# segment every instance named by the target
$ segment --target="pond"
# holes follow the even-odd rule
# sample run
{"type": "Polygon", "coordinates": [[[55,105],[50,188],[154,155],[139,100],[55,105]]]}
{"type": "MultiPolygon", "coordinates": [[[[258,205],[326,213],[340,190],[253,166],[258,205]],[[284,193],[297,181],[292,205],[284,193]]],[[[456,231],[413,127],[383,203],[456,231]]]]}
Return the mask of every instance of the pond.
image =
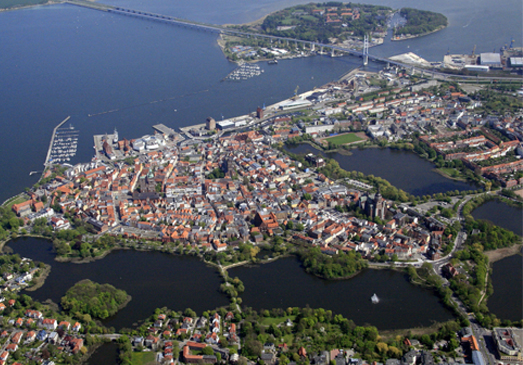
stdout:
{"type": "Polygon", "coordinates": [[[87,279],[100,283],[107,283],[125,291],[132,296],[131,302],[114,316],[103,321],[105,326],[119,329],[123,327],[132,327],[137,321],[145,319],[153,314],[156,308],[167,307],[177,311],[190,308],[201,314],[205,310],[209,310],[229,304],[228,298],[218,290],[222,280],[218,272],[206,265],[196,257],[173,255],[157,252],[141,252],[129,250],[120,250],[112,252],[104,258],[88,264],[60,263],[55,261],[51,243],[47,240],[34,238],[21,238],[8,243],[14,252],[26,257],[51,265],[51,271],[43,287],[33,292],[25,292],[38,301],[51,300],[57,304],[70,287],[80,280],[87,279]]]}
{"type": "Polygon", "coordinates": [[[523,317],[523,257],[520,255],[513,255],[493,263],[493,267],[492,282],[494,290],[493,295],[489,297],[487,304],[491,312],[495,314],[498,318],[502,320],[506,319],[514,321],[520,321],[523,317]]]}
{"type": "Polygon", "coordinates": [[[357,171],[369,175],[378,176],[388,181],[394,186],[416,196],[431,195],[435,193],[442,193],[457,190],[461,191],[466,190],[473,190],[478,189],[473,184],[449,179],[441,175],[434,171],[435,165],[430,162],[423,159],[412,152],[396,150],[386,148],[382,149],[378,148],[358,149],[351,150],[352,155],[347,155],[336,152],[324,153],[307,144],[302,144],[297,146],[285,147],[289,152],[297,154],[305,154],[312,153],[317,155],[321,154],[338,162],[340,167],[348,171],[357,171]]]}
{"type": "Polygon", "coordinates": [[[239,267],[228,270],[231,277],[239,277],[245,285],[245,291],[242,295],[243,305],[252,307],[257,310],[264,309],[298,307],[324,308],[340,314],[360,325],[371,324],[382,330],[399,329],[428,326],[435,322],[440,322],[452,319],[454,315],[442,305],[437,297],[430,291],[411,284],[404,273],[386,269],[382,270],[367,269],[351,279],[343,280],[324,280],[306,273],[295,256],[277,260],[271,263],[252,267],[239,267]],[[372,304],[371,298],[375,292],[380,300],[378,304],[372,304]]]}
{"type": "Polygon", "coordinates": [[[523,236],[523,209],[512,206],[497,200],[493,200],[484,204],[472,211],[472,216],[476,219],[481,219],[488,220],[501,227],[512,231],[518,235],[523,236]]]}

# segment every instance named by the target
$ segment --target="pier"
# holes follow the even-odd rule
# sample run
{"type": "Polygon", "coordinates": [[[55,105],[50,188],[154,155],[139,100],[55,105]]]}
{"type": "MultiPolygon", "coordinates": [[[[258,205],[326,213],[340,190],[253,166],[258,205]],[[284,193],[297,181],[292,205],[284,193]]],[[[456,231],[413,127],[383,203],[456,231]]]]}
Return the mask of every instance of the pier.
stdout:
{"type": "Polygon", "coordinates": [[[49,146],[48,150],[44,164],[45,167],[49,166],[49,161],[53,147],[54,142],[57,130],[65,123],[70,119],[70,116],[69,116],[65,119],[54,128],[53,131],[49,146]]]}

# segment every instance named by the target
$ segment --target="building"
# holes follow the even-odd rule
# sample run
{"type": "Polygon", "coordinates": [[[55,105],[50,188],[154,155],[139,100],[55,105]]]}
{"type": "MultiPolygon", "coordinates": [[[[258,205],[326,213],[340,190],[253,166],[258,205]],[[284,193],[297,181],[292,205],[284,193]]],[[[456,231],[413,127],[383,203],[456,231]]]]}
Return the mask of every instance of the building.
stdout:
{"type": "Polygon", "coordinates": [[[216,122],[213,117],[208,117],[206,121],[206,129],[211,130],[211,131],[216,129],[216,122]]]}
{"type": "Polygon", "coordinates": [[[480,56],[480,63],[482,66],[497,67],[501,67],[501,55],[498,53],[494,53],[488,52],[490,53],[481,53],[480,56]]]}
{"type": "Polygon", "coordinates": [[[368,194],[364,196],[360,199],[360,206],[365,212],[368,216],[372,218],[379,217],[380,219],[384,219],[386,214],[387,208],[386,200],[382,196],[379,191],[372,197],[368,194]]]}
{"type": "Polygon", "coordinates": [[[493,333],[495,342],[497,346],[500,356],[502,360],[513,360],[522,361],[523,359],[522,347],[523,337],[523,329],[513,328],[498,328],[493,328],[493,333]]]}
{"type": "Polygon", "coordinates": [[[264,115],[264,110],[262,108],[258,107],[256,111],[257,118],[259,119],[263,119],[264,115]]]}

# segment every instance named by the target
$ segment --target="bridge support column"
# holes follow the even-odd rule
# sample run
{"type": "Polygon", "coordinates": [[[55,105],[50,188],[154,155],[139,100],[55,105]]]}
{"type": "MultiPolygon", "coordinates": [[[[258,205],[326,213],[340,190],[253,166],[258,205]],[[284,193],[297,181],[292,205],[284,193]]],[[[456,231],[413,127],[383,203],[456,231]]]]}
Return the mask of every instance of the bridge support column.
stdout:
{"type": "Polygon", "coordinates": [[[315,45],[313,44],[311,44],[311,52],[314,52],[315,50],[315,45]]]}
{"type": "Polygon", "coordinates": [[[334,57],[335,56],[335,52],[333,48],[331,51],[331,57],[334,57]]]}
{"type": "Polygon", "coordinates": [[[323,47],[320,48],[320,53],[323,54],[323,47]]]}

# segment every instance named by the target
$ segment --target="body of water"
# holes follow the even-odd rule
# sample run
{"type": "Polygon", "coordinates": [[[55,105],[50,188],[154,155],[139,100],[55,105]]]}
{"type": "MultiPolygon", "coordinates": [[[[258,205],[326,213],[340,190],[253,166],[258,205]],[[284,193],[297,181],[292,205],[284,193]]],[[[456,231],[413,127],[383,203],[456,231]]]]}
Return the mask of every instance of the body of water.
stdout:
{"type": "Polygon", "coordinates": [[[242,295],[243,305],[252,307],[258,310],[263,309],[298,307],[324,308],[340,314],[360,325],[372,325],[381,330],[408,328],[431,325],[434,321],[439,322],[453,319],[452,315],[431,291],[410,284],[405,274],[390,270],[366,270],[351,279],[343,280],[323,280],[305,272],[297,258],[291,257],[277,260],[271,263],[253,267],[239,267],[228,270],[231,277],[239,277],[245,285],[245,291],[242,295]],[[375,292],[381,301],[377,304],[372,304],[371,297],[375,292]]]}
{"type": "Polygon", "coordinates": [[[493,268],[492,281],[494,289],[493,295],[489,297],[487,305],[492,312],[501,320],[506,319],[514,321],[520,321],[523,317],[523,257],[520,255],[514,255],[498,261],[493,264],[493,268]]]}
{"type": "Polygon", "coordinates": [[[112,342],[110,343],[106,343],[99,347],[89,358],[86,365],[97,365],[102,364],[106,365],[119,364],[118,347],[116,343],[112,342]]]}
{"type": "Polygon", "coordinates": [[[340,154],[336,152],[328,153],[324,153],[307,144],[290,147],[284,147],[289,151],[296,154],[321,154],[338,162],[340,167],[348,171],[357,171],[369,175],[378,176],[388,181],[394,186],[414,195],[419,196],[456,190],[462,191],[467,190],[476,189],[475,185],[446,178],[434,171],[435,165],[423,159],[412,152],[378,148],[358,149],[351,150],[351,155],[340,154]]]}
{"type": "Polygon", "coordinates": [[[128,250],[115,251],[104,258],[88,264],[61,263],[54,261],[55,255],[52,251],[50,241],[33,238],[24,238],[9,242],[8,246],[23,257],[27,257],[51,265],[51,271],[43,287],[33,292],[25,293],[42,302],[49,298],[58,304],[67,290],[80,280],[87,279],[100,283],[108,283],[127,292],[132,298],[128,305],[114,316],[102,322],[106,327],[131,328],[133,324],[152,315],[156,308],[166,307],[178,311],[190,308],[201,314],[205,310],[209,310],[229,304],[226,296],[218,291],[222,280],[219,274],[212,268],[208,267],[196,257],[179,256],[156,252],[140,252],[128,250]]]}
{"type": "Polygon", "coordinates": [[[482,205],[472,212],[472,216],[476,219],[481,219],[488,220],[499,226],[512,231],[518,235],[523,236],[523,209],[508,205],[498,200],[493,200],[482,205]]]}

